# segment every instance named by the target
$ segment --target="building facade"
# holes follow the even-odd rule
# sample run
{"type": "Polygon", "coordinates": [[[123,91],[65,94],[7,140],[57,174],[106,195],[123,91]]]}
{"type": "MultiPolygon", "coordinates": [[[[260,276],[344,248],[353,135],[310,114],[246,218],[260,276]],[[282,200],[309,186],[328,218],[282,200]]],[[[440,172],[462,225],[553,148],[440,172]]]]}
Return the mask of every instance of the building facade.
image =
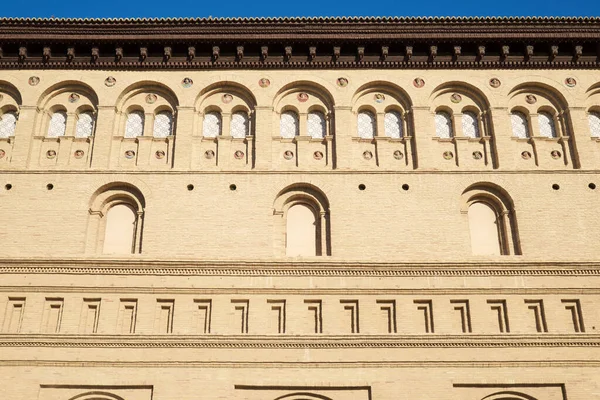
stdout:
{"type": "Polygon", "coordinates": [[[4,227],[0,232],[0,400],[406,400],[588,400],[600,397],[600,247],[595,244],[600,231],[600,101],[600,18],[298,18],[294,19],[192,19],[122,20],[4,19],[0,23],[0,217],[4,227]]]}

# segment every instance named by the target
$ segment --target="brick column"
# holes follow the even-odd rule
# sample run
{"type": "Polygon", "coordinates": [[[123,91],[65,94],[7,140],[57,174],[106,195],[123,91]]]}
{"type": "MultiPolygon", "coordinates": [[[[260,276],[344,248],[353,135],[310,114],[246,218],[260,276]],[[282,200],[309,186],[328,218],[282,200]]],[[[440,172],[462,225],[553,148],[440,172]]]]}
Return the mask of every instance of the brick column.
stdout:
{"type": "Polygon", "coordinates": [[[33,138],[35,135],[36,120],[38,122],[43,114],[36,106],[26,106],[24,105],[20,107],[19,116],[15,131],[15,141],[12,153],[11,165],[16,168],[24,168],[30,164],[30,150],[33,138]]]}
{"type": "Polygon", "coordinates": [[[194,107],[185,107],[179,106],[177,109],[176,119],[177,118],[176,126],[173,161],[173,165],[175,169],[185,170],[190,168],[191,166],[193,154],[192,147],[192,139],[194,131],[194,107]]]}
{"type": "Polygon", "coordinates": [[[94,135],[94,144],[92,162],[91,164],[92,168],[103,169],[109,168],[109,160],[113,138],[118,132],[118,127],[115,122],[118,121],[114,106],[98,106],[98,110],[96,120],[96,127],[94,135]]]}

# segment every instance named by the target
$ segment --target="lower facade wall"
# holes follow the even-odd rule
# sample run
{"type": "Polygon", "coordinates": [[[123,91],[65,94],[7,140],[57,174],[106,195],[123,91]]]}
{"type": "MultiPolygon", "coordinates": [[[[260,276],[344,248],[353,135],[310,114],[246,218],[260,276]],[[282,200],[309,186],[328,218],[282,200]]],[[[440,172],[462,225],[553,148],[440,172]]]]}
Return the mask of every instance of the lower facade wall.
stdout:
{"type": "Polygon", "coordinates": [[[0,398],[14,400],[122,399],[127,400],[211,400],[230,399],[251,400],[302,399],[363,400],[453,399],[470,400],[495,399],[582,400],[598,398],[600,391],[600,365],[558,366],[545,362],[514,363],[443,363],[438,365],[433,362],[372,363],[368,365],[331,363],[311,364],[283,363],[247,365],[238,365],[223,363],[211,366],[209,362],[199,361],[191,364],[147,365],[138,362],[131,365],[106,363],[102,366],[91,366],[85,363],[71,362],[67,365],[50,365],[51,363],[22,362],[12,366],[0,365],[0,398]]]}

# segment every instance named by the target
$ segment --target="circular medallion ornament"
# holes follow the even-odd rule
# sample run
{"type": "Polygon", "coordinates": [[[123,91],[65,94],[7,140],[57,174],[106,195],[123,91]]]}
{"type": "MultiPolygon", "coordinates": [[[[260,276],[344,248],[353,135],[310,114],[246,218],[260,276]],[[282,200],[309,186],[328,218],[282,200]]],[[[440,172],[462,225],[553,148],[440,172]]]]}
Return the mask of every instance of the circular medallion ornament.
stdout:
{"type": "Polygon", "coordinates": [[[302,92],[297,94],[297,100],[300,102],[304,102],[308,101],[309,97],[308,93],[302,92]]]}
{"type": "Polygon", "coordinates": [[[82,150],[77,150],[74,152],[74,156],[76,159],[80,159],[83,158],[84,154],[84,151],[82,150]]]}
{"type": "Polygon", "coordinates": [[[569,87],[574,87],[578,84],[577,83],[575,79],[576,78],[571,77],[567,77],[565,80],[565,85],[569,87]]]}
{"type": "Polygon", "coordinates": [[[460,94],[456,93],[455,93],[451,95],[451,101],[454,103],[460,103],[462,100],[462,96],[460,94]]]}
{"type": "Polygon", "coordinates": [[[524,151],[521,153],[521,157],[525,160],[527,160],[531,159],[531,153],[528,151],[524,151]]]}
{"type": "Polygon", "coordinates": [[[234,157],[234,158],[239,160],[244,158],[244,152],[240,150],[236,151],[235,150],[234,157]]]}
{"type": "Polygon", "coordinates": [[[371,151],[364,151],[362,155],[365,160],[371,160],[373,157],[373,155],[371,151]]]}
{"type": "Polygon", "coordinates": [[[482,159],[483,157],[483,155],[481,151],[475,151],[472,153],[473,159],[478,160],[482,159]]]}
{"type": "Polygon", "coordinates": [[[205,158],[208,159],[213,159],[215,156],[215,152],[212,150],[207,150],[204,154],[205,158]]]}
{"type": "Polygon", "coordinates": [[[265,88],[269,87],[271,83],[269,79],[265,78],[261,78],[259,81],[259,85],[261,88],[265,88]]]}
{"type": "Polygon", "coordinates": [[[501,86],[501,81],[497,78],[493,78],[489,80],[489,85],[494,88],[497,88],[501,86]]]}
{"type": "Polygon", "coordinates": [[[294,155],[294,153],[292,151],[288,150],[286,150],[283,155],[284,159],[289,160],[293,159],[294,155]]]}
{"type": "Polygon", "coordinates": [[[554,151],[551,151],[551,157],[554,159],[559,159],[561,158],[561,154],[560,151],[556,150],[552,150],[554,151]]]}
{"type": "Polygon", "coordinates": [[[53,159],[55,158],[57,154],[55,150],[48,150],[46,153],[46,157],[49,159],[53,159]]]}
{"type": "Polygon", "coordinates": [[[322,160],[324,156],[322,152],[320,151],[315,151],[313,155],[314,159],[317,160],[322,160]]]}
{"type": "Polygon", "coordinates": [[[453,158],[453,153],[450,151],[446,151],[443,153],[443,157],[445,160],[449,160],[453,158]]]}
{"type": "Polygon", "coordinates": [[[349,82],[347,78],[341,77],[337,79],[337,85],[340,87],[344,87],[348,86],[349,82]]]}
{"type": "Polygon", "coordinates": [[[153,94],[148,94],[145,99],[146,103],[150,104],[154,104],[157,100],[158,99],[157,95],[153,94]]]}
{"type": "Polygon", "coordinates": [[[116,83],[116,79],[112,76],[108,76],[105,80],[104,82],[105,86],[109,87],[113,87],[116,83]]]}
{"type": "Polygon", "coordinates": [[[385,95],[379,93],[374,95],[374,101],[377,103],[383,103],[385,100],[385,95]]]}
{"type": "Polygon", "coordinates": [[[192,87],[193,83],[193,80],[190,78],[189,77],[185,77],[182,81],[181,84],[183,88],[188,88],[192,87]]]}
{"type": "Polygon", "coordinates": [[[526,103],[533,104],[537,102],[537,100],[536,96],[532,94],[529,94],[525,96],[526,103]]]}
{"type": "Polygon", "coordinates": [[[165,156],[165,152],[161,150],[159,150],[155,152],[155,157],[158,159],[163,159],[165,156]]]}
{"type": "Polygon", "coordinates": [[[233,96],[230,94],[223,94],[222,97],[222,101],[224,104],[228,104],[232,102],[233,100],[233,96]]]}
{"type": "Polygon", "coordinates": [[[125,154],[125,158],[129,159],[133,159],[135,156],[135,151],[131,150],[126,150],[124,154],[125,154]]]}
{"type": "Polygon", "coordinates": [[[402,160],[404,156],[402,152],[399,150],[397,150],[393,152],[393,157],[397,160],[402,160]]]}
{"type": "Polygon", "coordinates": [[[36,76],[31,76],[28,81],[28,82],[31,86],[35,86],[40,83],[40,78],[36,76]]]}
{"type": "Polygon", "coordinates": [[[418,77],[413,80],[413,85],[417,88],[421,88],[425,86],[425,83],[424,79],[418,77]]]}
{"type": "Polygon", "coordinates": [[[0,159],[4,158],[5,157],[6,153],[3,149],[0,149],[0,159]]]}
{"type": "Polygon", "coordinates": [[[68,101],[71,103],[75,103],[79,101],[80,97],[77,93],[71,93],[68,98],[68,101]]]}

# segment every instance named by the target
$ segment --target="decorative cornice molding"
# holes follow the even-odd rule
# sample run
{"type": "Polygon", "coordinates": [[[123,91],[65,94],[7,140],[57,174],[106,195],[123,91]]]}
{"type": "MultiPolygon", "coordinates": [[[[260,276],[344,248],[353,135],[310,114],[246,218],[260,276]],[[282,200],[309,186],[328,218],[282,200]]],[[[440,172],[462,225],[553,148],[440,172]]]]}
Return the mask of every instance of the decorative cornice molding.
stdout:
{"type": "Polygon", "coordinates": [[[132,70],[163,69],[254,69],[435,68],[488,68],[501,69],[524,68],[597,68],[600,63],[597,46],[600,18],[468,18],[456,17],[422,18],[339,17],[335,18],[209,18],[123,19],[36,19],[0,18],[0,42],[2,46],[0,69],[105,69],[132,70]],[[379,52],[368,52],[369,45],[381,48],[379,52]]]}
{"type": "Polygon", "coordinates": [[[416,277],[441,276],[600,276],[600,262],[546,262],[542,261],[530,262],[513,261],[483,262],[421,262],[389,263],[326,260],[312,261],[207,261],[187,260],[167,261],[141,258],[131,259],[94,259],[77,258],[73,259],[5,259],[0,262],[0,274],[60,274],[135,275],[198,276],[306,276],[319,277],[336,276],[359,277],[416,277]]]}
{"type": "Polygon", "coordinates": [[[535,347],[600,347],[600,335],[514,335],[507,334],[503,335],[465,335],[461,336],[449,335],[408,335],[338,336],[309,335],[301,337],[283,337],[239,335],[222,337],[191,335],[187,336],[161,335],[150,336],[128,335],[0,335],[0,347],[35,347],[98,348],[215,348],[302,349],[361,348],[512,348],[535,347]]]}

